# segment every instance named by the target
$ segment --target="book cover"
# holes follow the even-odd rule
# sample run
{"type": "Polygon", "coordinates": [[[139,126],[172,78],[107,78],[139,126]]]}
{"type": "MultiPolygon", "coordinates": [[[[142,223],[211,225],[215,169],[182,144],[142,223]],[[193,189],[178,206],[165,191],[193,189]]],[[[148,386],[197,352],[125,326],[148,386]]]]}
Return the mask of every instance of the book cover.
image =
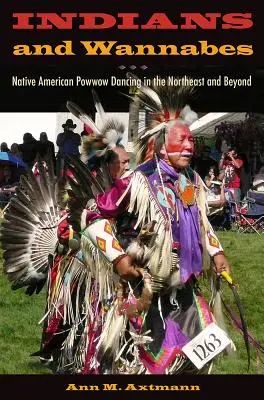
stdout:
{"type": "MultiPolygon", "coordinates": [[[[143,85],[150,86],[152,82],[161,87],[167,84],[176,90],[181,84],[195,88],[190,104],[199,117],[192,127],[196,148],[193,166],[205,180],[209,167],[221,163],[221,156],[235,147],[241,155],[244,165],[241,181],[241,199],[247,197],[250,190],[256,192],[252,185],[264,162],[264,132],[263,123],[264,65],[262,39],[264,32],[260,2],[255,1],[190,2],[174,3],[168,0],[148,2],[114,1],[39,1],[35,4],[13,0],[4,5],[1,16],[2,34],[0,74],[1,85],[0,118],[11,121],[23,114],[31,119],[35,113],[39,133],[45,130],[42,116],[53,119],[57,131],[52,133],[55,142],[64,119],[71,118],[77,123],[67,107],[67,102],[73,102],[94,118],[98,118],[93,101],[92,88],[96,91],[107,113],[120,116],[126,124],[125,146],[134,160],[133,140],[137,133],[138,127],[129,116],[133,114],[133,106],[129,99],[143,85]]],[[[3,359],[0,371],[0,379],[8,393],[18,394],[22,391],[29,393],[32,382],[38,384],[47,395],[51,390],[58,395],[67,391],[93,391],[92,396],[100,398],[126,394],[138,398],[158,398],[165,391],[189,392],[189,398],[202,398],[215,394],[215,385],[223,396],[229,391],[233,394],[238,387],[242,388],[243,396],[250,395],[253,386],[261,389],[263,366],[261,356],[253,347],[251,369],[247,371],[247,357],[242,337],[238,332],[233,333],[238,356],[218,361],[213,366],[210,376],[161,375],[119,376],[53,376],[50,371],[19,349],[25,347],[34,353],[42,331],[36,327],[45,312],[45,294],[40,297],[37,310],[32,316],[22,317],[26,309],[29,314],[34,298],[25,299],[15,292],[11,303],[2,301],[3,333],[0,340],[3,359]],[[11,321],[15,314],[9,307],[20,310],[21,321],[11,321]],[[29,337],[24,320],[32,326],[33,338],[29,337]]],[[[228,228],[220,222],[216,232],[232,265],[234,275],[247,319],[249,331],[260,343],[264,344],[262,311],[263,305],[263,282],[261,271],[263,221],[239,224],[233,209],[232,227],[228,228]]],[[[11,145],[7,122],[0,141],[11,145]]],[[[7,278],[1,277],[4,293],[12,294],[7,278]]],[[[84,126],[80,122],[77,128],[80,134],[84,126]]],[[[218,177],[211,180],[217,187],[218,177]]],[[[231,331],[237,328],[230,326],[231,331]]]]}

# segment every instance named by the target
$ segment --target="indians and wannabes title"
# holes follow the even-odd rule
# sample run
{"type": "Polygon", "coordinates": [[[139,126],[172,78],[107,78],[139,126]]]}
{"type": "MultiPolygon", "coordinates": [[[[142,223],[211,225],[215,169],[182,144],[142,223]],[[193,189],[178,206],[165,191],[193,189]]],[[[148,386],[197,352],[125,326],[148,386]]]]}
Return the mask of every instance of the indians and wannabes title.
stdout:
{"type": "Polygon", "coordinates": [[[217,31],[221,41],[221,33],[229,31],[247,31],[254,26],[252,13],[184,13],[171,15],[161,12],[156,12],[148,16],[137,13],[119,13],[115,15],[104,13],[18,13],[14,12],[12,29],[18,33],[24,30],[40,32],[61,30],[65,31],[65,39],[58,43],[17,43],[13,45],[13,56],[50,56],[54,55],[65,56],[74,56],[81,51],[81,55],[92,56],[172,56],[196,56],[200,55],[211,56],[217,55],[230,56],[236,55],[243,56],[251,56],[254,52],[252,44],[248,43],[225,43],[212,43],[208,40],[198,40],[194,43],[177,44],[177,31],[194,31],[197,37],[201,31],[217,31]],[[153,37],[153,43],[125,43],[115,40],[89,40],[89,32],[97,30],[111,31],[115,29],[121,31],[141,31],[143,38],[143,33],[151,30],[156,33],[153,37]],[[85,32],[86,40],[80,40],[79,44],[75,43],[69,36],[74,31],[85,32]],[[171,42],[164,44],[159,42],[160,31],[170,31],[171,42]]]}

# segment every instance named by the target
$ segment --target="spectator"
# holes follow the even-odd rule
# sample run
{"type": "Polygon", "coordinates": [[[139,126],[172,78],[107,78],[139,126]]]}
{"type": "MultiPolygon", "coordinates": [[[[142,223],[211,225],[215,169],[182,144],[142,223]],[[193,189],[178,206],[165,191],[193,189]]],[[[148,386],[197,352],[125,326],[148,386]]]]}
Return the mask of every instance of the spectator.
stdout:
{"type": "Polygon", "coordinates": [[[5,187],[10,185],[13,184],[14,180],[14,175],[11,167],[7,165],[3,165],[5,166],[1,166],[2,174],[2,178],[0,184],[1,187],[5,187]]]}
{"type": "Polygon", "coordinates": [[[54,168],[54,172],[55,170],[56,164],[55,151],[55,147],[53,143],[54,142],[49,141],[46,132],[41,132],[38,144],[38,152],[40,156],[43,161],[47,162],[49,157],[51,157],[53,162],[54,168]]]}
{"type": "Polygon", "coordinates": [[[217,181],[219,182],[215,182],[214,189],[213,191],[209,189],[207,196],[207,202],[209,210],[208,218],[212,225],[214,229],[222,229],[227,230],[231,229],[232,219],[232,206],[230,203],[230,197],[228,189],[224,189],[224,182],[217,181]]]}
{"type": "Polygon", "coordinates": [[[207,200],[209,208],[218,209],[222,209],[222,208],[228,201],[228,193],[225,192],[224,188],[224,184],[220,182],[217,182],[216,181],[214,190],[209,190],[207,196],[207,200]]]}
{"type": "Polygon", "coordinates": [[[79,155],[79,147],[81,144],[81,139],[80,135],[72,131],[76,128],[76,124],[73,123],[72,119],[68,119],[65,124],[62,124],[64,131],[58,134],[57,140],[56,142],[59,148],[59,155],[61,156],[72,155],[79,155]]]}
{"type": "Polygon", "coordinates": [[[206,174],[208,173],[209,167],[210,169],[212,165],[213,166],[217,167],[217,162],[212,158],[211,154],[211,150],[209,146],[204,146],[203,151],[202,151],[200,156],[196,156],[193,161],[192,166],[192,167],[201,177],[204,181],[206,174]]]}
{"type": "Polygon", "coordinates": [[[38,150],[38,141],[33,137],[31,133],[28,132],[23,135],[23,144],[20,144],[18,147],[22,154],[22,158],[24,162],[28,165],[29,168],[32,168],[34,164],[35,160],[38,150]]]}
{"type": "Polygon", "coordinates": [[[241,169],[243,166],[243,161],[239,158],[236,150],[232,149],[227,152],[222,154],[219,164],[219,169],[223,171],[224,175],[225,183],[225,187],[229,189],[233,196],[235,202],[239,202],[241,198],[241,169]]]}
{"type": "Polygon", "coordinates": [[[10,152],[10,149],[8,147],[6,142],[2,142],[1,145],[1,152],[10,152]]]}
{"type": "Polygon", "coordinates": [[[251,187],[253,179],[252,174],[252,170],[249,163],[247,154],[245,153],[240,153],[239,155],[243,162],[243,166],[241,169],[240,177],[241,181],[240,190],[241,188],[241,199],[242,199],[247,196],[247,193],[248,191],[251,187]]]}
{"type": "Polygon", "coordinates": [[[217,179],[217,172],[215,167],[214,165],[210,167],[208,172],[204,180],[206,185],[209,189],[213,189],[214,185],[214,183],[217,179]]]}
{"type": "Polygon", "coordinates": [[[12,168],[7,165],[1,167],[2,173],[2,178],[0,184],[0,208],[3,208],[9,201],[15,190],[18,183],[16,180],[12,170],[12,168]]]}
{"type": "Polygon", "coordinates": [[[22,155],[20,151],[19,152],[19,147],[17,146],[20,146],[16,143],[14,143],[11,145],[10,152],[11,154],[19,158],[22,158],[22,155]]]}
{"type": "Polygon", "coordinates": [[[66,123],[62,124],[64,131],[58,134],[56,143],[59,149],[57,156],[57,175],[59,175],[61,170],[64,168],[64,160],[67,155],[80,155],[79,151],[79,147],[81,144],[81,136],[74,131],[76,124],[74,124],[72,119],[67,119],[66,123]]]}

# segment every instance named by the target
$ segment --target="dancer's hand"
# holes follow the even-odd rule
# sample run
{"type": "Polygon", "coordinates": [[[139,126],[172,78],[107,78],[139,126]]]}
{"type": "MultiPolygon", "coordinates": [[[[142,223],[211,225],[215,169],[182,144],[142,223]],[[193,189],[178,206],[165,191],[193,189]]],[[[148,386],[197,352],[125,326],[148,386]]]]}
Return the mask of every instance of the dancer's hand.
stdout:
{"type": "Polygon", "coordinates": [[[214,265],[215,263],[214,269],[217,274],[221,274],[221,272],[226,271],[230,276],[231,270],[231,266],[227,259],[223,253],[219,253],[213,257],[214,265]]]}
{"type": "Polygon", "coordinates": [[[131,280],[138,278],[141,274],[138,267],[134,266],[133,264],[130,256],[126,256],[120,259],[115,265],[116,272],[118,273],[121,278],[128,281],[131,280]]]}

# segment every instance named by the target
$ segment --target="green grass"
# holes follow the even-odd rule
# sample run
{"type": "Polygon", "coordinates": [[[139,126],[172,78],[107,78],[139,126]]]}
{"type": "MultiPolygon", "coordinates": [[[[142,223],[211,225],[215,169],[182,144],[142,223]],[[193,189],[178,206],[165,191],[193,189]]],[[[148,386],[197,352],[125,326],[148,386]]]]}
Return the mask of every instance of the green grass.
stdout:
{"type": "MultiPolygon", "coordinates": [[[[11,291],[10,284],[5,276],[1,273],[0,280],[0,355],[0,374],[36,374],[49,373],[49,370],[41,365],[37,357],[31,357],[30,354],[40,349],[40,341],[42,329],[38,322],[42,318],[45,307],[45,290],[38,295],[30,297],[25,295],[23,290],[11,291]]],[[[0,249],[0,263],[2,272],[1,251],[0,249]]]]}
{"type": "MultiPolygon", "coordinates": [[[[0,352],[0,374],[50,374],[50,370],[39,364],[38,357],[30,357],[31,353],[39,349],[42,328],[37,322],[42,318],[45,307],[45,289],[38,295],[26,296],[23,290],[11,291],[10,285],[5,276],[0,274],[0,352]]],[[[264,288],[263,255],[264,236],[260,237],[255,234],[243,234],[239,235],[235,232],[219,232],[218,236],[232,265],[232,275],[238,286],[238,290],[242,301],[247,319],[248,328],[251,332],[260,342],[264,344],[264,320],[263,316],[264,304],[264,288]]],[[[242,336],[229,325],[229,332],[238,350],[233,357],[220,356],[214,365],[212,373],[217,374],[250,374],[263,373],[263,368],[259,372],[254,360],[248,373],[247,370],[247,358],[242,336]]],[[[233,309],[237,312],[230,289],[224,284],[225,295],[233,309]]],[[[208,282],[200,282],[205,296],[209,298],[208,282]]],[[[252,350],[252,358],[255,358],[255,352],[252,350]]],[[[0,251],[0,266],[1,264],[1,249],[0,251]]]]}
{"type": "MultiPolygon", "coordinates": [[[[263,254],[264,236],[259,236],[256,234],[238,234],[235,232],[216,232],[223,246],[226,254],[232,265],[232,277],[237,286],[238,290],[243,306],[249,331],[260,343],[264,344],[264,320],[263,316],[264,304],[264,290],[263,259],[263,254]]],[[[250,370],[247,373],[247,356],[243,339],[241,334],[227,321],[227,325],[228,331],[236,346],[237,350],[233,357],[220,356],[214,365],[213,373],[218,374],[251,374],[264,373],[264,368],[258,365],[256,357],[256,351],[251,349],[252,359],[250,370]]],[[[235,313],[238,313],[231,290],[225,282],[223,282],[223,289],[225,297],[235,313]]],[[[205,292],[209,298],[209,293],[205,290],[205,292]]]]}

